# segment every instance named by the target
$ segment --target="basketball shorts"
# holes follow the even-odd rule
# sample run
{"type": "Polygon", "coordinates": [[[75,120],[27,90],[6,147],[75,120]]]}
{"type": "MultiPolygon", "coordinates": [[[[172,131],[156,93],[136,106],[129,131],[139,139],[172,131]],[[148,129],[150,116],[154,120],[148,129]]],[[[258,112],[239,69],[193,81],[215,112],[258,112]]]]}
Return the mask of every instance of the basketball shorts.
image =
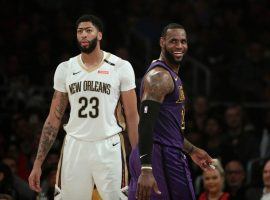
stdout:
{"type": "Polygon", "coordinates": [[[55,193],[55,199],[70,200],[78,199],[83,200],[87,200],[91,199],[94,186],[95,184],[101,198],[104,200],[110,200],[114,199],[119,200],[121,195],[121,187],[123,187],[127,181],[122,179],[127,179],[127,174],[123,160],[123,152],[120,136],[118,134],[109,138],[102,140],[92,142],[79,140],[71,136],[67,135],[63,143],[62,156],[59,162],[58,171],[58,178],[55,193]]]}
{"type": "MultiPolygon", "coordinates": [[[[183,152],[179,149],[165,146],[157,144],[153,144],[152,159],[153,174],[157,182],[159,190],[161,191],[161,195],[156,194],[153,190],[151,193],[151,200],[195,200],[195,196],[190,172],[187,159],[183,152]]],[[[131,178],[129,186],[128,200],[136,200],[135,194],[136,196],[137,181],[140,174],[141,166],[138,148],[135,148],[131,153],[129,161],[129,166],[130,170],[131,178]]]]}

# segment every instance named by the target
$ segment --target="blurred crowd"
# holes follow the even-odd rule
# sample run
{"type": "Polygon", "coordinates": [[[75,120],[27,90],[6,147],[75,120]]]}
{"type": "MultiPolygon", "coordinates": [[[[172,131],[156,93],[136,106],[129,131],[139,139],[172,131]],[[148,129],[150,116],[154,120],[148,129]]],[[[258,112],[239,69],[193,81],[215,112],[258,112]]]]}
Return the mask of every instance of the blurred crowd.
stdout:
{"type": "MultiPolygon", "coordinates": [[[[52,83],[54,71],[59,63],[79,53],[75,37],[75,21],[81,14],[92,13],[101,17],[105,25],[104,39],[102,43],[104,49],[130,61],[134,68],[139,89],[140,80],[150,62],[158,57],[159,49],[158,40],[162,29],[168,22],[177,22],[183,25],[187,29],[189,48],[188,57],[195,59],[207,67],[211,74],[210,92],[206,94],[199,88],[196,92],[192,91],[191,83],[194,78],[189,70],[191,65],[188,60],[184,60],[179,73],[183,81],[187,96],[187,124],[186,137],[192,142],[208,151],[211,156],[219,159],[224,168],[225,186],[226,191],[232,196],[248,193],[252,189],[262,188],[264,184],[262,177],[264,162],[270,155],[270,112],[269,108],[270,94],[270,0],[172,0],[168,2],[160,0],[123,0],[99,1],[83,0],[75,2],[70,0],[46,1],[37,0],[21,1],[0,0],[0,47],[1,51],[0,58],[0,159],[0,194],[5,192],[15,199],[34,199],[35,194],[28,189],[27,180],[37,148],[42,126],[49,108],[49,103],[53,94],[52,83]],[[244,106],[251,102],[256,106],[251,108],[244,106]],[[225,178],[230,176],[238,178],[225,178]]],[[[62,129],[45,163],[42,184],[44,194],[49,200],[53,194],[53,188],[56,169],[62,142],[65,133],[62,129]]],[[[202,173],[196,166],[192,166],[194,184],[198,195],[203,191],[203,180],[202,173]]],[[[238,200],[245,199],[245,197],[234,197],[238,200]]],[[[197,76],[199,83],[203,77],[197,76]]],[[[68,119],[67,115],[63,123],[68,119]]]]}

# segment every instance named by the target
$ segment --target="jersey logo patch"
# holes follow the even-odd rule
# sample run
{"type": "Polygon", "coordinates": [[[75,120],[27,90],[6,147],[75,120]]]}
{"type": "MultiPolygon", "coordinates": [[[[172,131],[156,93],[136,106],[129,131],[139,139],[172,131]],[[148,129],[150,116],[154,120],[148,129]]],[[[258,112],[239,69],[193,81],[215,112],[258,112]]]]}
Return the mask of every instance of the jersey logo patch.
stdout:
{"type": "Polygon", "coordinates": [[[112,146],[115,146],[120,143],[118,142],[114,143],[113,142],[112,146]]]}
{"type": "Polygon", "coordinates": [[[109,71],[105,70],[98,70],[98,73],[101,74],[109,74],[109,71]]]}
{"type": "Polygon", "coordinates": [[[185,95],[184,94],[183,87],[181,86],[178,87],[179,92],[179,96],[177,101],[175,102],[177,103],[181,103],[185,101],[185,95]]]}
{"type": "Polygon", "coordinates": [[[113,66],[115,66],[115,64],[111,62],[106,59],[104,59],[105,62],[113,66]]]}
{"type": "Polygon", "coordinates": [[[73,72],[73,75],[75,75],[81,72],[82,71],[77,71],[79,72],[73,72]]]}

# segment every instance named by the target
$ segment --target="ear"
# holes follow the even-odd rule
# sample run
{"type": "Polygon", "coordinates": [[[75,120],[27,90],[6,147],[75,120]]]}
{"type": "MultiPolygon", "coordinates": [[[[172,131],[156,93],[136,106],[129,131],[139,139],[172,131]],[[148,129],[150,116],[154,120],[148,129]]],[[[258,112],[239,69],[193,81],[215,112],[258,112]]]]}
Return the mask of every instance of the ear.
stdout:
{"type": "Polygon", "coordinates": [[[101,41],[103,36],[102,33],[103,32],[98,32],[98,40],[101,41]]]}
{"type": "Polygon", "coordinates": [[[165,44],[165,38],[164,37],[160,37],[160,47],[163,48],[165,44]]]}

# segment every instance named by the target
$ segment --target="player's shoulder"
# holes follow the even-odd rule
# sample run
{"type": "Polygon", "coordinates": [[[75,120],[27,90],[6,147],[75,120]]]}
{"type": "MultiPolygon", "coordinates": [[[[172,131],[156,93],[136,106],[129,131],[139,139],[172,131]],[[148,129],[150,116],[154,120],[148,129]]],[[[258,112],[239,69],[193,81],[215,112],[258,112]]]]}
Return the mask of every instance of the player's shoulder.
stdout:
{"type": "Polygon", "coordinates": [[[160,80],[165,80],[165,81],[172,78],[171,77],[171,76],[169,72],[161,66],[155,66],[157,67],[153,68],[147,72],[146,77],[151,79],[152,78],[157,79],[155,78],[160,78],[160,80]]]}
{"type": "Polygon", "coordinates": [[[131,66],[130,62],[126,60],[121,58],[118,56],[111,53],[107,52],[104,51],[105,55],[104,62],[110,65],[118,68],[121,67],[125,66],[130,67],[131,67],[131,66]]]}
{"type": "Polygon", "coordinates": [[[158,71],[166,73],[169,73],[168,69],[164,66],[164,62],[163,64],[160,60],[156,59],[157,60],[153,60],[150,66],[151,69],[148,71],[153,70],[158,71]]]}
{"type": "Polygon", "coordinates": [[[171,75],[167,69],[165,69],[162,65],[158,65],[157,63],[157,65],[149,70],[144,77],[144,82],[154,83],[155,84],[159,83],[163,84],[172,83],[172,79],[171,75]]]}
{"type": "Polygon", "coordinates": [[[146,74],[146,78],[147,76],[162,77],[167,78],[171,77],[171,75],[169,71],[160,60],[156,59],[158,60],[153,60],[151,63],[151,64],[148,69],[146,74]]]}
{"type": "Polygon", "coordinates": [[[80,55],[76,55],[76,56],[71,57],[68,59],[63,61],[59,64],[57,68],[62,68],[60,69],[66,70],[73,64],[78,62],[78,56],[80,55]]]}
{"type": "Polygon", "coordinates": [[[156,65],[156,66],[150,69],[149,70],[146,75],[148,76],[161,77],[171,77],[170,72],[161,65],[156,65]]]}

